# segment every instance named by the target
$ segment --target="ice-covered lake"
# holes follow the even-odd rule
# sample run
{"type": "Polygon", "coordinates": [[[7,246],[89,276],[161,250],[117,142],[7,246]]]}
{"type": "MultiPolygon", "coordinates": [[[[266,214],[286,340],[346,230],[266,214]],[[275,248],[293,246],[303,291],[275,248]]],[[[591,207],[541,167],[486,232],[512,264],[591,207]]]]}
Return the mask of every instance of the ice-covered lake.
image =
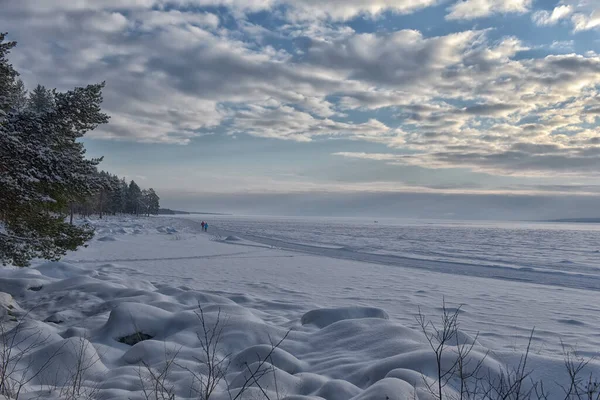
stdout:
{"type": "Polygon", "coordinates": [[[222,216],[209,216],[195,215],[193,219],[206,219],[211,221],[211,233],[219,235],[235,234],[257,241],[280,247],[339,258],[360,260],[392,265],[408,265],[450,273],[543,283],[552,285],[600,290],[600,224],[582,224],[513,222],[433,221],[402,220],[398,219],[372,220],[349,218],[313,218],[222,216]]]}
{"type": "MultiPolygon", "coordinates": [[[[121,216],[85,221],[95,226],[96,234],[89,246],[68,254],[61,263],[39,262],[26,269],[0,268],[0,301],[8,302],[10,314],[23,321],[23,329],[10,330],[9,337],[27,341],[32,332],[45,339],[12,363],[18,368],[14,378],[26,383],[23,399],[58,398],[81,375],[82,393],[90,398],[144,400],[152,382],[144,368],[162,372],[173,398],[188,399],[199,382],[189,371],[202,371],[202,324],[197,315],[200,306],[207,317],[209,329],[216,329],[219,321],[225,321],[220,351],[229,365],[213,399],[229,399],[229,393],[240,391],[247,372],[244,362],[255,365],[255,358],[275,340],[287,337],[269,363],[269,373],[261,384],[276,399],[281,392],[295,399],[359,400],[374,399],[431,399],[424,384],[435,378],[434,357],[415,316],[420,312],[438,322],[445,303],[452,311],[460,306],[459,337],[474,345],[474,356],[484,362],[484,376],[497,377],[520,361],[534,327],[527,366],[533,382],[543,380],[551,400],[564,399],[560,384],[566,383],[563,350],[592,360],[584,372],[599,375],[600,320],[599,277],[593,251],[599,232],[593,225],[505,224],[351,220],[197,216],[149,218],[121,216]],[[89,365],[82,375],[73,374],[73,365],[89,365]],[[201,218],[210,221],[209,233],[199,230],[201,218]],[[143,332],[145,340],[131,346],[130,339],[143,332]],[[58,350],[50,365],[45,363],[58,350]]],[[[257,382],[248,398],[263,398],[257,382]]],[[[456,386],[449,385],[449,398],[457,398],[456,386]]]]}

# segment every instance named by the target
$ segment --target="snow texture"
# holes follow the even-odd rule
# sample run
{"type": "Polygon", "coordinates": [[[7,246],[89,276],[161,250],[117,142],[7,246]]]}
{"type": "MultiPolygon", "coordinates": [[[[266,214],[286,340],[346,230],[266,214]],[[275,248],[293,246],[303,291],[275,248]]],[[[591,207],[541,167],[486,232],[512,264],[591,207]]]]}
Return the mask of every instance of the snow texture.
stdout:
{"type": "MultiPolygon", "coordinates": [[[[68,255],[64,262],[43,262],[30,269],[0,268],[0,314],[10,308],[26,321],[17,335],[22,346],[37,339],[36,348],[19,361],[29,375],[42,368],[50,354],[57,354],[49,368],[31,379],[22,398],[60,398],[60,389],[72,381],[73,366],[84,359],[81,393],[104,399],[143,399],[143,364],[160,372],[171,359],[176,359],[166,378],[178,399],[192,398],[190,369],[204,375],[201,314],[207,327],[223,326],[216,353],[228,362],[227,381],[233,393],[244,385],[248,371],[265,361],[271,370],[257,381],[273,398],[346,400],[371,399],[430,399],[426,384],[435,378],[435,357],[414,319],[418,308],[433,319],[439,318],[442,296],[448,304],[465,304],[461,313],[460,343],[474,343],[472,357],[491,376],[498,376],[506,366],[517,364],[531,327],[538,327],[530,358],[534,378],[545,377],[552,395],[561,395],[556,383],[564,382],[563,362],[559,338],[576,345],[581,355],[595,356],[600,345],[600,321],[589,316],[599,314],[598,291],[449,273],[372,263],[281,250],[250,241],[244,235],[200,233],[198,221],[161,217],[153,218],[107,218],[94,222],[99,237],[112,237],[116,240],[94,240],[90,246],[68,255]],[[144,338],[138,342],[122,343],[121,339],[132,335],[144,338]],[[285,337],[280,346],[272,351],[273,344],[285,337]],[[478,341],[473,340],[477,329],[481,331],[478,341]]],[[[224,381],[217,388],[214,399],[229,399],[224,381]]],[[[248,392],[248,398],[260,398],[256,381],[248,392]]],[[[600,373],[600,363],[592,361],[586,370],[600,373]]],[[[445,389],[449,395],[457,395],[452,384],[445,389]]],[[[219,230],[218,222],[210,222],[213,233],[219,230]]],[[[7,326],[14,328],[14,322],[6,321],[7,326]]]]}

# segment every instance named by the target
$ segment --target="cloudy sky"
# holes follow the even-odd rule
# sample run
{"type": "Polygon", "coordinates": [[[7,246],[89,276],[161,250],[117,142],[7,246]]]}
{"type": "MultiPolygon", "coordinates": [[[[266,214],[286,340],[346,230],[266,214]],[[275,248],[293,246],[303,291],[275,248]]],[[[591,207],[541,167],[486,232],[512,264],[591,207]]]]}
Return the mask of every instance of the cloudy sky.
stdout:
{"type": "MultiPolygon", "coordinates": [[[[349,213],[385,198],[448,198],[487,199],[532,199],[531,209],[539,208],[539,202],[556,201],[561,215],[573,215],[578,204],[600,204],[600,0],[52,0],[0,0],[0,27],[20,43],[10,57],[29,88],[38,83],[60,89],[106,80],[104,109],[112,116],[109,124],[86,138],[90,156],[105,155],[104,168],[158,189],[166,206],[252,212],[238,204],[243,197],[267,207],[296,196],[304,203],[312,193],[315,204],[334,197],[330,205],[351,197],[363,201],[349,213]],[[573,199],[571,210],[565,213],[565,199],[573,199]]],[[[451,215],[457,210],[448,207],[442,214],[451,215]]],[[[417,210],[419,201],[406,200],[417,210]]]]}

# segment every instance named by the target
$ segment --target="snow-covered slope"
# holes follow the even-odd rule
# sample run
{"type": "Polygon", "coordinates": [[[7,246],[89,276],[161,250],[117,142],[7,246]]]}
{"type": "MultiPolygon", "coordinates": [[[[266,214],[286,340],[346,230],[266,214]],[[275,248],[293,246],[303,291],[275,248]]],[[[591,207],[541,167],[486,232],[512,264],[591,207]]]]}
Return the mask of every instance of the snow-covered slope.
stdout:
{"type": "MultiPolygon", "coordinates": [[[[561,398],[555,383],[565,378],[559,339],[576,346],[582,355],[595,356],[600,345],[597,292],[475,277],[458,276],[295,253],[233,237],[218,238],[199,231],[197,222],[172,218],[111,218],[95,222],[98,234],[89,247],[69,255],[62,263],[41,263],[30,269],[1,269],[0,282],[0,305],[10,312],[2,323],[26,354],[14,360],[17,367],[12,379],[28,381],[20,398],[61,397],[116,399],[145,399],[158,386],[163,393],[172,392],[177,399],[200,398],[194,391],[208,375],[206,345],[224,373],[211,398],[228,399],[250,385],[241,398],[338,399],[431,399],[427,385],[435,385],[435,356],[415,319],[418,310],[438,321],[443,297],[448,305],[465,304],[460,314],[459,344],[472,346],[473,365],[480,362],[488,379],[496,379],[519,360],[531,328],[537,327],[527,368],[534,370],[532,378],[545,378],[552,398],[561,398]]],[[[448,395],[456,395],[457,385],[453,380],[445,389],[448,395]]],[[[455,354],[450,350],[444,362],[451,364],[455,354]]],[[[600,364],[590,363],[589,369],[600,372],[600,364]]]]}

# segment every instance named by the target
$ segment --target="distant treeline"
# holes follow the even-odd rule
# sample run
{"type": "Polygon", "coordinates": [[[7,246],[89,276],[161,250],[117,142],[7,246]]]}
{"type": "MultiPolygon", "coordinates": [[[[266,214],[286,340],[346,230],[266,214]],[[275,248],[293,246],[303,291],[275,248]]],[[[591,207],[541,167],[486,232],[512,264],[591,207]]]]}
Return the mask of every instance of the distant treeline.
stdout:
{"type": "Polygon", "coordinates": [[[71,204],[71,215],[76,213],[86,217],[96,213],[101,219],[105,213],[113,215],[120,213],[124,213],[136,215],[155,215],[159,214],[160,206],[160,199],[154,189],[141,189],[133,180],[128,184],[125,178],[121,178],[104,171],[98,172],[98,179],[101,183],[100,188],[97,192],[80,202],[71,204]]]}
{"type": "Polygon", "coordinates": [[[174,210],[166,208],[160,208],[158,212],[158,214],[163,215],[174,215],[178,214],[185,215],[189,215],[193,214],[200,215],[231,215],[229,214],[218,213],[200,212],[191,212],[176,210],[174,210]]]}
{"type": "Polygon", "coordinates": [[[596,223],[600,223],[600,218],[569,218],[565,219],[558,219],[543,221],[545,222],[566,223],[591,223],[595,224],[596,223]]]}
{"type": "Polygon", "coordinates": [[[158,214],[161,215],[171,215],[182,214],[184,215],[191,214],[190,212],[174,210],[166,208],[161,208],[158,210],[158,214]]]}

